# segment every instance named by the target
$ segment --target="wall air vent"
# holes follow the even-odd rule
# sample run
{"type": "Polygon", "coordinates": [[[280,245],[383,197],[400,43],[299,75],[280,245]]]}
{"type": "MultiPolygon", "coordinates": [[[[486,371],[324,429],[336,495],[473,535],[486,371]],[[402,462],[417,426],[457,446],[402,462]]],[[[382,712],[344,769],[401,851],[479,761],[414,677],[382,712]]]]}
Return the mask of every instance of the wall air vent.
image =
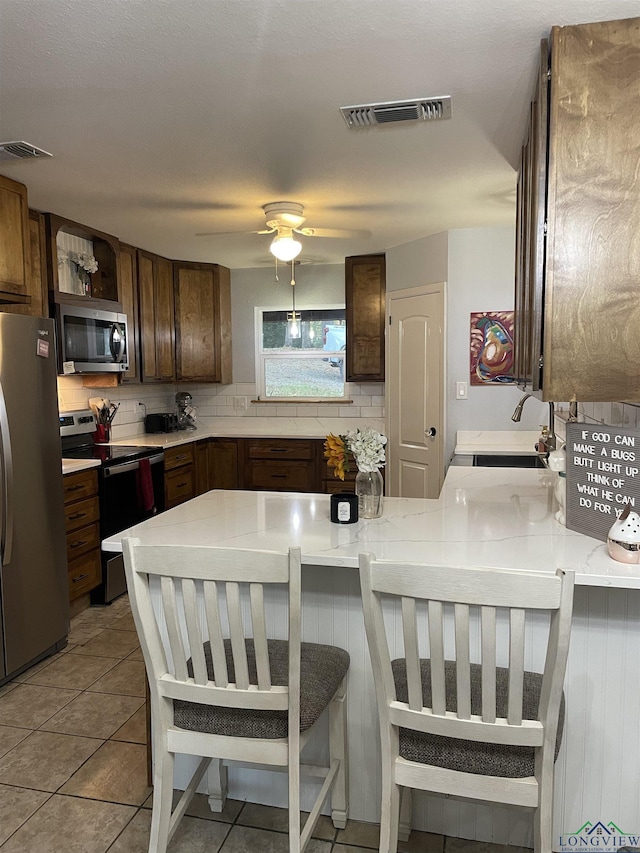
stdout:
{"type": "Polygon", "coordinates": [[[53,157],[50,153],[31,144],[24,141],[13,141],[11,142],[0,142],[0,161],[14,161],[20,159],[33,159],[45,157],[53,157]]]}
{"type": "Polygon", "coordinates": [[[343,107],[339,110],[350,128],[370,127],[375,125],[399,122],[447,119],[451,117],[451,96],[441,96],[443,97],[424,98],[407,101],[385,102],[374,104],[343,107]]]}

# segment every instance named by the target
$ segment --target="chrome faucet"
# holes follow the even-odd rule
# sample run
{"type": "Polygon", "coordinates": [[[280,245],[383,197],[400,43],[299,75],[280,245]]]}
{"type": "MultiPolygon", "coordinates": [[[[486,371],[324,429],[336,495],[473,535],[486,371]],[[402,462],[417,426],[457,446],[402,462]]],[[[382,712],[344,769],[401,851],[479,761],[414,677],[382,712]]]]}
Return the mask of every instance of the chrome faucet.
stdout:
{"type": "Polygon", "coordinates": [[[525,402],[531,395],[527,393],[520,400],[516,406],[511,418],[513,422],[520,422],[522,414],[523,407],[525,402]]]}
{"type": "MultiPolygon", "coordinates": [[[[547,441],[548,449],[551,450],[555,450],[557,442],[554,423],[555,417],[555,410],[554,401],[549,401],[549,422],[548,427],[549,433],[547,441]]],[[[516,406],[511,418],[513,422],[520,423],[523,407],[526,401],[531,395],[527,393],[520,400],[516,406]]]]}

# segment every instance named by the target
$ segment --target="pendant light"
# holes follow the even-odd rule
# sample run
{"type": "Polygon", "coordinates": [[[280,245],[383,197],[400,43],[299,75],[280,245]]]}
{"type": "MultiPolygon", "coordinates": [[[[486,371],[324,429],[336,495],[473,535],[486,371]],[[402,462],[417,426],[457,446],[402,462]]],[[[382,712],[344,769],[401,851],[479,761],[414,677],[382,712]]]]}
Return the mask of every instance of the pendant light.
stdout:
{"type": "Polygon", "coordinates": [[[291,275],[292,297],[292,311],[287,313],[287,326],[288,336],[292,339],[299,339],[301,336],[301,317],[300,312],[296,312],[295,303],[295,277],[294,273],[295,267],[295,262],[292,258],[291,263],[292,271],[291,275]]]}

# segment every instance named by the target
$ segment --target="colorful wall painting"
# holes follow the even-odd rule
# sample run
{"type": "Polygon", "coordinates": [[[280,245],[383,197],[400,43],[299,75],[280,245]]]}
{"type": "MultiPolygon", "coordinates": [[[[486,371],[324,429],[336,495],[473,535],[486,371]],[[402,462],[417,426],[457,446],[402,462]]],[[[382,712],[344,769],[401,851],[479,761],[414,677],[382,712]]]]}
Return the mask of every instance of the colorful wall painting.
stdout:
{"type": "Polygon", "coordinates": [[[514,311],[487,311],[485,312],[472,312],[470,316],[470,385],[515,384],[513,372],[513,341],[514,311]]]}

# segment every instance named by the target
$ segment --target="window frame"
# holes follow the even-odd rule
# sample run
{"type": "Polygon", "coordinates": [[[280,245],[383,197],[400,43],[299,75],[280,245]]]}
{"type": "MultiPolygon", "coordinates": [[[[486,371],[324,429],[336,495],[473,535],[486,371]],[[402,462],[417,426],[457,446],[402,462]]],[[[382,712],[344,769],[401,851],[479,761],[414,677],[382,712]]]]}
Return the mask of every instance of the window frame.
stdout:
{"type": "MultiPolygon", "coordinates": [[[[266,395],[265,370],[265,363],[270,359],[282,358],[309,359],[339,357],[343,358],[343,372],[346,376],[346,349],[337,351],[320,350],[313,352],[298,351],[289,353],[275,353],[271,355],[262,348],[263,332],[263,314],[267,312],[290,312],[291,306],[254,306],[254,329],[255,335],[254,350],[256,392],[257,401],[263,403],[285,404],[290,403],[331,404],[351,402],[347,395],[347,379],[343,378],[343,394],[339,397],[278,397],[266,395]]],[[[344,303],[326,303],[301,306],[296,306],[296,311],[302,314],[308,311],[325,311],[340,310],[345,311],[345,326],[346,324],[346,307],[344,303]]]]}

